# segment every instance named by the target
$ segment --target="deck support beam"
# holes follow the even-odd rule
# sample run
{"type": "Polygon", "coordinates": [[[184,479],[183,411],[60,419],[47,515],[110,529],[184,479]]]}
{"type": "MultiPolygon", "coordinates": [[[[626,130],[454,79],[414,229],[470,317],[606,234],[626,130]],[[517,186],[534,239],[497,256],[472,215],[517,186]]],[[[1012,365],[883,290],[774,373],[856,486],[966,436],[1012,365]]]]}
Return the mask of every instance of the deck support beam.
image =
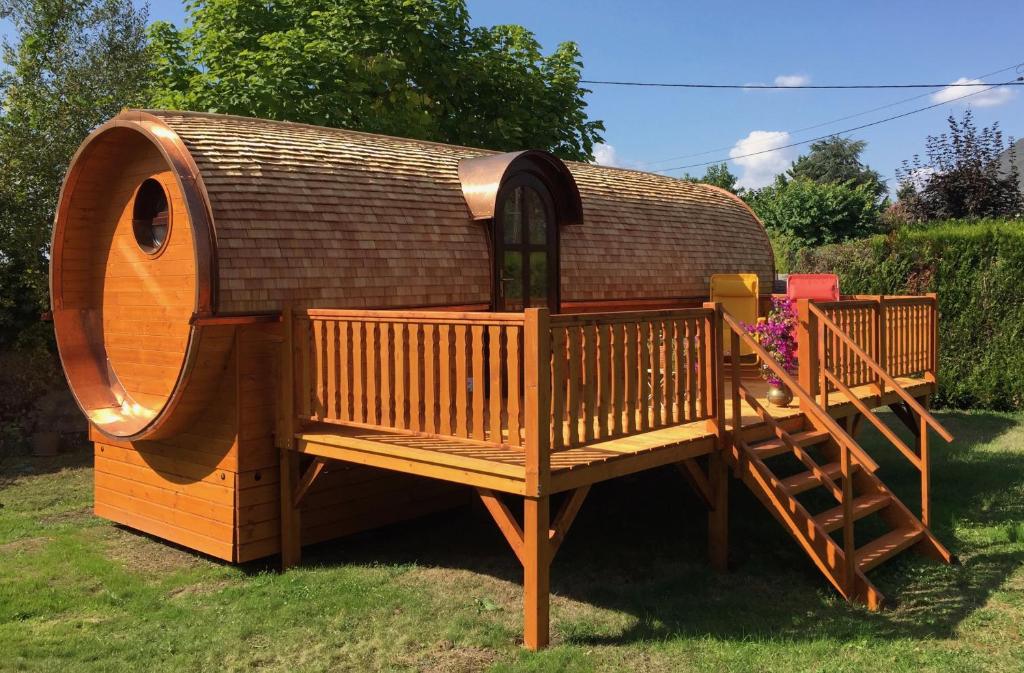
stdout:
{"type": "Polygon", "coordinates": [[[520,563],[525,566],[523,551],[524,545],[524,535],[523,530],[499,495],[488,489],[476,488],[478,495],[512,549],[520,563]]]}
{"type": "Polygon", "coordinates": [[[565,538],[590,490],[591,486],[589,484],[573,490],[563,504],[551,525],[549,532],[550,557],[552,561],[562,542],[565,538]]]}
{"type": "Polygon", "coordinates": [[[550,578],[551,546],[549,542],[550,518],[550,496],[524,497],[524,542],[523,546],[524,588],[524,644],[527,649],[536,651],[549,645],[550,578]]]}

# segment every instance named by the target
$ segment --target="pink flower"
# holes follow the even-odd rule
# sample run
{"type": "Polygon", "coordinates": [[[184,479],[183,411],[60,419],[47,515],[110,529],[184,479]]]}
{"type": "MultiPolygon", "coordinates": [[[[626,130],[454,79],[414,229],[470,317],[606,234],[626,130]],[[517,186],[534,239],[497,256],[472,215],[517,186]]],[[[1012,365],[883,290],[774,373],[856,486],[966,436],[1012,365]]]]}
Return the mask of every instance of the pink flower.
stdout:
{"type": "MultiPolygon", "coordinates": [[[[787,298],[772,298],[772,306],[766,319],[754,325],[742,324],[746,329],[786,372],[792,374],[796,373],[798,367],[796,351],[797,347],[794,335],[797,322],[797,315],[794,300],[787,298]]],[[[778,386],[783,383],[766,364],[761,363],[761,375],[770,385],[778,386]]]]}

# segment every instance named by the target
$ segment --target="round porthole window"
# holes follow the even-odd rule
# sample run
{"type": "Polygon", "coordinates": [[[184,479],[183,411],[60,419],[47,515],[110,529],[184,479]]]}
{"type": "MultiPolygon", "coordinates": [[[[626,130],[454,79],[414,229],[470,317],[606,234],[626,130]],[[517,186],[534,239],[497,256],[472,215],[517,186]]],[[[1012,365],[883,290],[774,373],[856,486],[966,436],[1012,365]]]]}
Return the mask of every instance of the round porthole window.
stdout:
{"type": "Polygon", "coordinates": [[[162,249],[168,237],[170,226],[170,216],[168,200],[165,190],[157,180],[151,178],[145,180],[138,189],[135,196],[133,210],[133,232],[137,243],[142,250],[150,255],[155,255],[162,249]]]}

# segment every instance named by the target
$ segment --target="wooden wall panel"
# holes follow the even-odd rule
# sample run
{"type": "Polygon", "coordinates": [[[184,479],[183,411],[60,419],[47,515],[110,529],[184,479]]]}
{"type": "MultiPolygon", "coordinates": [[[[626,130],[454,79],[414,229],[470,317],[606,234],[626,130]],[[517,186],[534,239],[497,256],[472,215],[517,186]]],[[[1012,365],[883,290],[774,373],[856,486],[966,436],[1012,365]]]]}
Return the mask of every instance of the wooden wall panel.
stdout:
{"type": "MultiPolygon", "coordinates": [[[[232,328],[234,348],[212,402],[185,431],[163,440],[132,442],[110,440],[93,429],[91,436],[95,444],[95,511],[98,515],[228,561],[245,562],[279,552],[279,494],[278,453],[273,443],[274,407],[274,371],[279,325],[258,325],[232,328]]],[[[305,543],[327,540],[466,503],[470,496],[464,488],[365,467],[336,464],[315,486],[303,508],[305,543]]]]}

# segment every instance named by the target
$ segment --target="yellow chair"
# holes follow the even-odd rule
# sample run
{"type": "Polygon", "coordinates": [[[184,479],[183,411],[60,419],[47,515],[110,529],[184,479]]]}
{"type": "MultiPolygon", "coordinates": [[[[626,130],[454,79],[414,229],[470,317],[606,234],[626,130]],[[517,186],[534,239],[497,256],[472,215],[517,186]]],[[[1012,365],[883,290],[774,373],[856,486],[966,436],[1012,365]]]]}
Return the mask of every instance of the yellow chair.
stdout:
{"type": "MultiPolygon", "coordinates": [[[[729,313],[736,321],[747,324],[755,324],[758,319],[759,281],[757,274],[712,274],[710,285],[710,300],[722,304],[723,309],[729,313]]],[[[750,347],[741,342],[739,355],[749,355],[753,353],[750,347]]],[[[724,353],[729,354],[730,340],[723,340],[724,353]]],[[[721,334],[723,339],[729,331],[722,326],[721,334]]]]}

